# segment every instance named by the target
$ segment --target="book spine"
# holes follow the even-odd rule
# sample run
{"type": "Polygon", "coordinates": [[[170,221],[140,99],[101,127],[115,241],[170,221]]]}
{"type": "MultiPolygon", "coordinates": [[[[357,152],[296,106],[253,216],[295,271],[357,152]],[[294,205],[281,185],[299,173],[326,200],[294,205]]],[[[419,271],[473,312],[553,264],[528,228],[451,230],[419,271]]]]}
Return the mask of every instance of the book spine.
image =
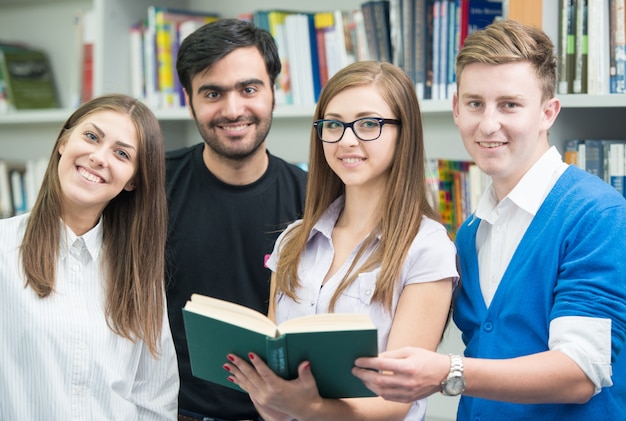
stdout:
{"type": "Polygon", "coordinates": [[[427,0],[416,0],[414,7],[414,23],[413,25],[414,51],[413,55],[414,59],[414,67],[415,83],[417,95],[420,100],[425,99],[426,69],[426,58],[428,50],[426,45],[428,36],[427,34],[428,28],[426,9],[427,0]]]}
{"type": "Polygon", "coordinates": [[[131,93],[133,97],[143,100],[145,99],[144,74],[143,37],[144,26],[142,22],[136,22],[129,30],[129,40],[131,88],[131,93]]]}
{"type": "Polygon", "coordinates": [[[276,90],[275,96],[277,104],[293,104],[293,82],[291,76],[292,71],[291,66],[292,58],[289,53],[286,31],[285,18],[290,13],[277,10],[259,11],[255,12],[255,17],[256,25],[269,31],[275,40],[281,62],[281,71],[275,80],[276,90]]]}
{"type": "Polygon", "coordinates": [[[570,139],[565,141],[564,148],[564,162],[571,165],[575,165],[580,168],[578,157],[578,152],[579,140],[575,139],[570,139]]]}
{"type": "Polygon", "coordinates": [[[587,0],[576,0],[576,21],[575,30],[576,34],[575,41],[575,68],[573,82],[573,93],[586,93],[586,69],[587,47],[587,0]]]}
{"type": "Polygon", "coordinates": [[[174,61],[172,55],[172,23],[163,19],[162,15],[158,15],[157,19],[156,34],[155,33],[156,43],[157,74],[161,100],[161,107],[166,108],[170,108],[175,105],[174,96],[174,78],[173,73],[174,61]]]}
{"type": "Polygon", "coordinates": [[[568,8],[570,0],[560,0],[559,11],[559,46],[558,50],[559,60],[558,65],[559,77],[557,91],[560,94],[567,94],[567,52],[568,30],[568,21],[569,15],[568,8]]]}
{"type": "Polygon", "coordinates": [[[460,0],[460,21],[459,25],[460,37],[460,46],[462,46],[468,34],[469,24],[469,6],[470,0],[460,0]]]}
{"type": "Polygon", "coordinates": [[[27,209],[26,196],[24,175],[24,171],[15,169],[14,169],[9,172],[10,177],[11,187],[12,200],[13,204],[13,211],[15,215],[23,214],[27,209]]]}
{"type": "Polygon", "coordinates": [[[456,90],[455,59],[459,50],[459,41],[460,37],[459,26],[460,10],[458,6],[459,4],[459,0],[450,0],[448,3],[449,8],[448,13],[448,46],[447,69],[446,83],[447,87],[446,92],[446,98],[451,98],[456,90]]]}
{"type": "Polygon", "coordinates": [[[334,32],[333,22],[334,18],[333,14],[329,12],[317,12],[314,16],[317,45],[317,50],[319,70],[320,82],[323,87],[326,84],[329,78],[329,68],[333,69],[336,64],[337,57],[334,53],[333,48],[335,44],[335,40],[332,36],[334,32]]]}
{"type": "Polygon", "coordinates": [[[426,0],[424,9],[425,17],[425,22],[424,55],[424,88],[423,99],[432,99],[434,65],[433,60],[434,54],[433,49],[434,29],[434,8],[435,0],[426,0]]]}
{"type": "Polygon", "coordinates": [[[567,32],[566,61],[567,89],[567,93],[574,93],[574,81],[576,61],[576,7],[575,0],[570,0],[567,11],[568,16],[567,19],[567,32]]]}
{"type": "Polygon", "coordinates": [[[585,142],[586,155],[585,170],[589,173],[593,174],[603,179],[604,179],[603,172],[603,165],[604,157],[602,149],[603,148],[601,140],[590,139],[586,139],[585,142]]]}
{"type": "Polygon", "coordinates": [[[388,0],[375,1],[373,11],[374,17],[375,31],[378,48],[379,57],[380,61],[392,62],[392,53],[390,31],[390,21],[389,17],[390,5],[388,0]]]}
{"type": "Polygon", "coordinates": [[[605,0],[588,0],[588,71],[587,75],[588,85],[588,94],[599,95],[610,93],[610,49],[610,33],[606,30],[610,27],[609,10],[609,2],[605,0]]]}
{"type": "Polygon", "coordinates": [[[283,378],[290,380],[296,377],[298,373],[293,373],[293,376],[289,371],[288,356],[286,346],[286,339],[284,335],[282,335],[276,338],[267,338],[266,345],[267,343],[267,363],[274,373],[283,378]]]}
{"type": "Polygon", "coordinates": [[[9,179],[9,172],[7,164],[2,160],[0,160],[0,218],[6,218],[12,216],[13,212],[11,193],[11,185],[9,179]]]}
{"type": "Polygon", "coordinates": [[[361,7],[363,18],[364,25],[369,53],[371,60],[380,60],[379,46],[377,41],[376,26],[374,18],[374,1],[369,1],[362,4],[361,7]]]}
{"type": "Polygon", "coordinates": [[[412,0],[403,0],[401,5],[402,13],[402,23],[403,69],[415,85],[416,81],[415,74],[415,58],[414,54],[415,48],[415,39],[413,35],[413,29],[415,25],[415,12],[414,7],[416,2],[412,0]]]}
{"type": "Polygon", "coordinates": [[[307,22],[309,44],[308,51],[308,58],[307,62],[309,66],[311,76],[312,94],[312,102],[313,104],[317,103],[323,85],[322,85],[320,73],[320,69],[317,39],[314,20],[314,14],[312,13],[305,14],[307,22]]]}
{"type": "Polygon", "coordinates": [[[624,142],[612,143],[608,146],[609,151],[608,155],[608,183],[612,186],[623,196],[625,195],[624,184],[624,179],[625,173],[624,162],[625,146],[624,142]]]}
{"type": "Polygon", "coordinates": [[[398,67],[403,68],[404,64],[403,44],[404,42],[402,30],[402,16],[403,12],[401,4],[403,0],[390,0],[389,5],[389,29],[391,53],[391,62],[398,67]]]}
{"type": "Polygon", "coordinates": [[[440,59],[441,49],[441,44],[440,40],[441,36],[441,8],[442,0],[436,0],[433,5],[433,27],[432,50],[433,57],[432,58],[432,82],[431,99],[435,100],[439,99],[440,77],[440,67],[441,63],[440,59]]]}
{"type": "Polygon", "coordinates": [[[611,25],[614,42],[614,45],[611,52],[614,57],[615,73],[615,82],[612,86],[611,93],[615,93],[622,94],[626,92],[626,32],[625,28],[626,24],[625,20],[626,0],[612,0],[615,5],[614,10],[613,9],[614,15],[610,19],[615,22],[615,25],[611,25]]]}

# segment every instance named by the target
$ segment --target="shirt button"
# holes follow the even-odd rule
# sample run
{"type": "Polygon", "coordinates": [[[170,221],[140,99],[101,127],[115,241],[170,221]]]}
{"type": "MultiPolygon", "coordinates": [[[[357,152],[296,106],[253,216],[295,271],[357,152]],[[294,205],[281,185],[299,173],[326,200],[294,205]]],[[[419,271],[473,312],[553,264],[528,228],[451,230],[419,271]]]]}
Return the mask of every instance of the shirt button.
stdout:
{"type": "Polygon", "coordinates": [[[369,296],[370,294],[371,296],[372,291],[369,289],[368,288],[365,292],[365,295],[369,296]]]}
{"type": "Polygon", "coordinates": [[[74,272],[78,272],[80,270],[80,266],[78,265],[74,265],[72,268],[72,269],[74,272]]]}
{"type": "Polygon", "coordinates": [[[490,322],[485,322],[483,326],[483,329],[488,332],[491,332],[493,329],[493,324],[490,322]]]}

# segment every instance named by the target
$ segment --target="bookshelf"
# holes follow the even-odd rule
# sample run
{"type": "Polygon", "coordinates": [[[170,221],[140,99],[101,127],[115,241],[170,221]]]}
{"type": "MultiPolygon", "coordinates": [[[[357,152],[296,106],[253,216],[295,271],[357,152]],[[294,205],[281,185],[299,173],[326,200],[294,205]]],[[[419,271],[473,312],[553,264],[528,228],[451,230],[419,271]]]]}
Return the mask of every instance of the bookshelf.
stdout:
{"type": "MultiPolygon", "coordinates": [[[[215,11],[225,17],[234,17],[241,12],[259,9],[288,8],[302,9],[301,4],[294,5],[282,0],[242,0],[234,2],[191,0],[186,1],[166,0],[37,0],[0,0],[0,39],[23,41],[48,51],[51,59],[62,105],[68,107],[75,59],[71,46],[74,40],[73,17],[78,10],[94,9],[96,13],[95,31],[97,43],[95,51],[94,88],[95,94],[130,91],[130,78],[128,68],[128,29],[132,23],[146,16],[147,6],[151,4],[173,7],[215,11]],[[41,28],[33,32],[32,27],[41,28]]],[[[626,98],[620,95],[562,95],[563,109],[551,133],[552,142],[562,150],[564,140],[570,138],[626,138],[626,127],[616,123],[626,110],[626,98]]],[[[61,124],[72,111],[68,108],[58,110],[42,111],[25,111],[0,115],[0,156],[10,159],[24,159],[47,155],[61,124]]],[[[308,157],[308,141],[312,106],[278,106],[267,147],[274,153],[292,161],[305,161],[308,157]]],[[[436,101],[422,101],[427,156],[451,159],[468,159],[452,119],[449,100],[436,101]]],[[[201,141],[186,110],[156,110],[164,131],[168,150],[201,141]]],[[[534,1],[542,4],[541,19],[545,30],[556,41],[558,37],[558,1],[534,1]]],[[[319,0],[306,8],[311,11],[359,8],[363,0],[319,0]]],[[[511,0],[511,13],[520,0],[511,0]]]]}
{"type": "MultiPolygon", "coordinates": [[[[11,160],[25,160],[48,156],[61,125],[71,112],[69,107],[73,74],[75,75],[76,54],[72,47],[74,40],[73,17],[78,10],[95,10],[94,95],[113,92],[130,92],[128,28],[135,22],[146,17],[147,6],[152,5],[213,11],[224,17],[234,17],[242,12],[263,9],[281,8],[303,10],[304,4],[279,0],[241,0],[235,1],[195,0],[0,0],[0,40],[22,41],[48,51],[51,60],[63,109],[44,111],[23,111],[0,115],[0,158],[11,160]]],[[[564,140],[574,138],[626,138],[626,126],[622,124],[626,109],[626,95],[560,95],[564,107],[551,132],[551,141],[563,152],[564,140]]],[[[273,126],[267,144],[271,152],[290,161],[306,161],[308,157],[308,143],[313,106],[280,106],[275,110],[273,126]]],[[[469,160],[453,121],[450,100],[422,101],[421,106],[424,121],[427,157],[432,158],[469,160]]],[[[194,124],[185,109],[155,111],[161,123],[168,150],[202,141],[194,124]]],[[[558,39],[558,0],[510,0],[510,12],[524,16],[541,6],[541,13],[531,13],[533,22],[541,21],[542,26],[557,45],[558,39]]],[[[434,396],[429,405],[429,421],[454,419],[457,398],[434,396]]],[[[308,11],[322,11],[359,8],[363,0],[318,0],[306,6],[308,11]]],[[[462,348],[457,329],[452,328],[446,335],[441,352],[459,352],[462,348]]]]}

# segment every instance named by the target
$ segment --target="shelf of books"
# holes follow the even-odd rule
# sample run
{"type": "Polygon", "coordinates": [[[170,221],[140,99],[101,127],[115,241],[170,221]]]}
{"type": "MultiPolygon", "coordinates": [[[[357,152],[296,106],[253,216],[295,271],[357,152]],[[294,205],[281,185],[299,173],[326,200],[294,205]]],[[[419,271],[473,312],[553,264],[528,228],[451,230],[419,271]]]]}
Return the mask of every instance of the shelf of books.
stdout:
{"type": "Polygon", "coordinates": [[[333,73],[351,61],[371,59],[391,61],[404,69],[414,81],[424,121],[427,154],[430,158],[463,160],[467,157],[451,117],[451,97],[455,88],[454,57],[465,35],[508,13],[535,24],[540,22],[555,42],[559,58],[561,114],[551,133],[551,141],[563,152],[569,139],[626,139],[626,129],[618,122],[626,107],[626,99],[623,95],[626,49],[624,0],[374,0],[319,0],[305,7],[280,0],[226,2],[191,0],[182,1],[170,0],[0,0],[0,159],[24,162],[23,155],[36,159],[46,155],[60,125],[77,105],[93,96],[108,92],[126,92],[147,102],[162,121],[168,149],[200,141],[183,100],[175,69],[177,47],[188,33],[204,23],[224,17],[246,19],[269,30],[275,37],[284,66],[276,86],[275,120],[268,145],[272,152],[293,161],[307,161],[310,121],[320,89],[333,73]],[[42,79],[15,87],[15,70],[8,67],[17,48],[36,52],[39,61],[30,60],[31,79],[45,73],[45,95],[27,102],[22,101],[42,79]]]}

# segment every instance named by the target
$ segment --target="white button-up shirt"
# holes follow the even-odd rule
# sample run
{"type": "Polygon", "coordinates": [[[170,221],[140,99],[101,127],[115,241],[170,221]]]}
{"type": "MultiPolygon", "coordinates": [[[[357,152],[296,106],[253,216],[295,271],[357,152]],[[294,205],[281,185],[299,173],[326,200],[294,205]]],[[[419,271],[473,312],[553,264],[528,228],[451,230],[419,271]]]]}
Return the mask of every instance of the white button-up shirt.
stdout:
{"type": "Polygon", "coordinates": [[[112,332],[106,322],[104,312],[104,285],[101,268],[102,232],[101,223],[81,237],[77,237],[69,228],[63,229],[54,293],[42,299],[29,287],[25,288],[19,251],[28,215],[0,220],[0,391],[0,420],[174,420],[177,415],[178,375],[176,357],[166,312],[164,317],[159,359],[154,359],[145,344],[139,340],[134,343],[112,332]]]}

